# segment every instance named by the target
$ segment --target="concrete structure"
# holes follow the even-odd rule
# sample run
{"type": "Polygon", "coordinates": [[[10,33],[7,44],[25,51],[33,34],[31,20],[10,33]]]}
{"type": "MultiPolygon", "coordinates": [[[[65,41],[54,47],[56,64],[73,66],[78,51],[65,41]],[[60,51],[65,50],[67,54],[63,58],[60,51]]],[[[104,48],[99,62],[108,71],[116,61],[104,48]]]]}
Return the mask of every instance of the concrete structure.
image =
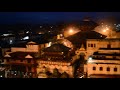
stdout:
{"type": "Polygon", "coordinates": [[[116,77],[120,77],[120,39],[104,39],[100,40],[98,39],[91,40],[93,39],[87,41],[87,51],[88,53],[87,58],[88,56],[87,62],[84,66],[84,72],[88,74],[86,75],[91,78],[91,77],[94,78],[102,78],[106,77],[107,78],[111,77],[111,76],[115,78],[116,77]]]}

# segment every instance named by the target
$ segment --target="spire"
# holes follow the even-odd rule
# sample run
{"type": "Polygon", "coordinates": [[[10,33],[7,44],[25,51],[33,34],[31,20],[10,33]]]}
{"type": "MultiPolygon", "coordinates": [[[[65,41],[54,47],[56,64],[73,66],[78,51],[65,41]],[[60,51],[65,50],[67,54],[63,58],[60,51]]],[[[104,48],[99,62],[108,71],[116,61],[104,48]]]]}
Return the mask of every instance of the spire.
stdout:
{"type": "Polygon", "coordinates": [[[12,57],[8,54],[7,54],[3,57],[12,57]]]}
{"type": "Polygon", "coordinates": [[[83,51],[85,50],[84,45],[82,43],[80,50],[83,51]]]}
{"type": "Polygon", "coordinates": [[[32,56],[28,54],[25,58],[34,58],[32,56]]]}

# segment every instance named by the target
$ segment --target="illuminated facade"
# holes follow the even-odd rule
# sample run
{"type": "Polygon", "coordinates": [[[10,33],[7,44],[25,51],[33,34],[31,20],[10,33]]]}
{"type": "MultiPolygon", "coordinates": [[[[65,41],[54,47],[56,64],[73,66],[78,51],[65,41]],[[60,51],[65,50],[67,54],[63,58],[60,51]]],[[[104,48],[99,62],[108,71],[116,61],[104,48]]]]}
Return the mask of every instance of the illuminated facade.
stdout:
{"type": "Polygon", "coordinates": [[[9,70],[16,71],[25,72],[34,74],[33,78],[34,77],[38,77],[36,75],[36,70],[37,62],[36,60],[40,57],[42,52],[41,51],[42,49],[49,46],[49,43],[41,44],[37,44],[36,42],[30,41],[32,42],[29,42],[25,45],[18,45],[21,47],[14,46],[16,47],[10,47],[12,48],[8,51],[4,53],[6,54],[4,55],[2,64],[5,65],[6,68],[9,68],[9,70]]]}
{"type": "Polygon", "coordinates": [[[88,76],[88,77],[93,78],[102,78],[106,77],[104,78],[114,77],[114,78],[116,77],[120,77],[120,39],[95,39],[93,40],[91,39],[87,41],[87,47],[88,57],[86,65],[84,67],[84,72],[86,72],[88,76]]]}
{"type": "Polygon", "coordinates": [[[40,60],[38,60],[38,67],[37,67],[37,73],[39,78],[49,78],[50,76],[53,78],[56,77],[56,78],[60,78],[61,76],[54,76],[54,69],[57,69],[59,74],[61,75],[65,72],[67,75],[72,78],[73,77],[73,67],[71,66],[72,57],[70,56],[70,48],[69,48],[63,45],[63,44],[59,44],[57,43],[57,44],[53,44],[52,46],[44,49],[43,54],[40,60]],[[51,75],[46,75],[46,73],[48,71],[49,73],[51,73],[51,75]],[[52,74],[53,76],[51,76],[52,74]],[[47,71],[46,70],[47,70],[47,71]]]}

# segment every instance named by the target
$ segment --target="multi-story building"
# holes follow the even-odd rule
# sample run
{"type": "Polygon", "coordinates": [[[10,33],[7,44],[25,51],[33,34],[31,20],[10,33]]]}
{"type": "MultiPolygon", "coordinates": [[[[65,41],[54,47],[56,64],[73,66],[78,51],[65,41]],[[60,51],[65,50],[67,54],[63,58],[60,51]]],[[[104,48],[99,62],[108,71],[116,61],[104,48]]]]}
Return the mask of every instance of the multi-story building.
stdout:
{"type": "Polygon", "coordinates": [[[37,61],[36,60],[40,57],[41,53],[41,50],[44,48],[49,46],[49,43],[38,44],[32,41],[30,42],[26,43],[28,44],[20,45],[22,44],[12,47],[11,48],[9,51],[7,51],[3,57],[3,62],[2,64],[7,68],[10,70],[15,71],[25,72],[29,73],[29,72],[34,74],[33,78],[35,76],[36,72],[37,61]]]}
{"type": "Polygon", "coordinates": [[[70,52],[71,49],[67,47],[62,44],[56,43],[49,47],[44,49],[43,51],[43,55],[42,56],[38,62],[37,73],[39,78],[45,78],[50,77],[54,78],[54,77],[58,78],[62,78],[63,73],[66,73],[67,77],[71,77],[72,79],[73,75],[74,70],[72,65],[71,67],[71,64],[72,58],[70,54],[71,50],[70,52]],[[54,73],[55,70],[57,70],[57,73],[54,73]],[[46,73],[49,72],[49,75],[46,73]]]}
{"type": "Polygon", "coordinates": [[[103,40],[99,39],[91,39],[87,41],[87,45],[88,59],[86,65],[84,67],[84,72],[86,72],[88,77],[98,78],[111,77],[120,77],[120,39],[101,39],[103,40]]]}

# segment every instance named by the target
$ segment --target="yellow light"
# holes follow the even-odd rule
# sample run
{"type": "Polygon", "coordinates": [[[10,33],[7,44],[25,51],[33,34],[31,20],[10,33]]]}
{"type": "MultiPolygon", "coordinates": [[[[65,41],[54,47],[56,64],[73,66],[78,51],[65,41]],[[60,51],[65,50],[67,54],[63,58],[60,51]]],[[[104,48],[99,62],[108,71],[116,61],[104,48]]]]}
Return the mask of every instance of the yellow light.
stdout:
{"type": "Polygon", "coordinates": [[[69,33],[73,33],[73,29],[71,29],[70,28],[69,33]]]}
{"type": "Polygon", "coordinates": [[[103,32],[106,32],[106,30],[103,30],[103,32]]]}

